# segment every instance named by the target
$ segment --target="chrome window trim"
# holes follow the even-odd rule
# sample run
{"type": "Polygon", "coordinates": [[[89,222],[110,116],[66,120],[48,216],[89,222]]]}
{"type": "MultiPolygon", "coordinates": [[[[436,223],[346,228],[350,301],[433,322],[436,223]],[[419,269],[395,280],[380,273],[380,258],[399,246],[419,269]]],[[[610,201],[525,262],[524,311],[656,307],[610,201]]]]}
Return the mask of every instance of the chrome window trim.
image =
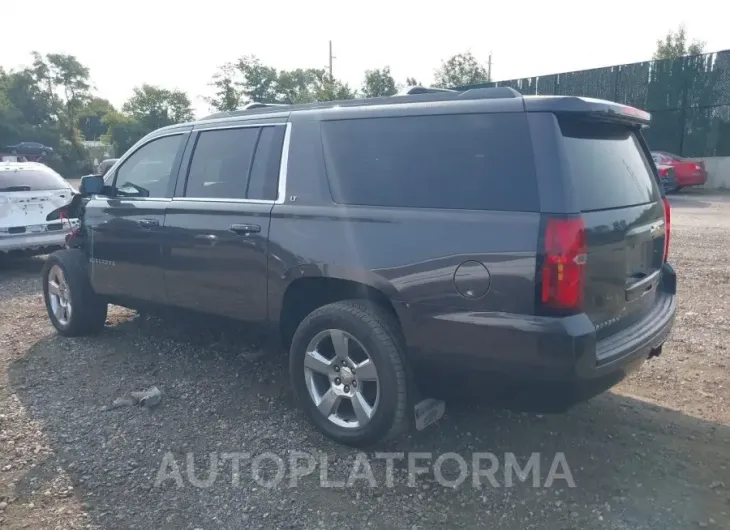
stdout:
{"type": "Polygon", "coordinates": [[[218,126],[214,125],[210,127],[197,127],[193,128],[193,132],[201,133],[216,130],[236,129],[247,128],[260,128],[270,126],[285,126],[289,124],[285,122],[269,122],[265,123],[257,122],[255,123],[241,123],[234,125],[218,126]]]}
{"type": "Polygon", "coordinates": [[[214,130],[231,129],[273,126],[285,126],[285,131],[282,146],[282,153],[280,163],[277,195],[277,199],[273,200],[229,198],[212,198],[180,197],[173,197],[172,201],[195,202],[233,203],[266,204],[283,204],[286,199],[286,190],[291,132],[291,123],[278,123],[263,123],[239,125],[198,129],[193,129],[193,133],[197,132],[200,133],[214,130]]]}
{"type": "Polygon", "coordinates": [[[280,162],[278,190],[277,199],[273,202],[276,204],[283,204],[286,200],[287,181],[288,171],[288,162],[290,147],[292,123],[288,122],[286,126],[282,149],[282,156],[280,162]]]}
{"type": "Polygon", "coordinates": [[[207,198],[185,197],[175,197],[171,200],[178,202],[204,202],[227,203],[240,203],[263,204],[275,204],[274,200],[243,199],[231,198],[207,198]]]}

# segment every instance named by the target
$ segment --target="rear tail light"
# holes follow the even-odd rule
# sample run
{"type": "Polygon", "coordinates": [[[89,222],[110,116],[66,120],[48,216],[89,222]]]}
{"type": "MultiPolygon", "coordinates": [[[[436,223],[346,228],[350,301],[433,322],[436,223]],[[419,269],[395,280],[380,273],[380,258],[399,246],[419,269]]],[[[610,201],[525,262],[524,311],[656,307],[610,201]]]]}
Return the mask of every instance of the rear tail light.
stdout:
{"type": "Polygon", "coordinates": [[[663,257],[664,262],[668,261],[669,244],[670,240],[671,214],[671,210],[670,205],[666,197],[662,198],[664,208],[665,226],[664,256],[663,257]]]}
{"type": "Polygon", "coordinates": [[[578,310],[582,305],[585,280],[585,271],[587,256],[585,226],[582,218],[549,218],[546,225],[544,259],[541,274],[542,283],[541,288],[541,300],[544,306],[562,310],[578,310]]]}
{"type": "Polygon", "coordinates": [[[668,173],[668,169],[666,168],[663,168],[659,169],[659,176],[662,177],[666,177],[668,173]]]}

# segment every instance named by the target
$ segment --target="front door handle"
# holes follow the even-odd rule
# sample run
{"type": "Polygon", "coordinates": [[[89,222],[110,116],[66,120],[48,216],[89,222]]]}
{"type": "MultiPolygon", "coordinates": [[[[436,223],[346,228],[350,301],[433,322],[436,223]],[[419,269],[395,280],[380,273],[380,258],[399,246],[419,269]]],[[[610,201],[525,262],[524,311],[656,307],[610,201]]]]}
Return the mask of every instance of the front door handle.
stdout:
{"type": "Polygon", "coordinates": [[[157,227],[160,225],[159,220],[155,219],[141,219],[137,221],[137,222],[140,227],[148,229],[153,227],[157,227]]]}
{"type": "Polygon", "coordinates": [[[254,233],[258,233],[262,230],[260,225],[246,224],[232,224],[228,229],[239,235],[248,235],[254,233]]]}

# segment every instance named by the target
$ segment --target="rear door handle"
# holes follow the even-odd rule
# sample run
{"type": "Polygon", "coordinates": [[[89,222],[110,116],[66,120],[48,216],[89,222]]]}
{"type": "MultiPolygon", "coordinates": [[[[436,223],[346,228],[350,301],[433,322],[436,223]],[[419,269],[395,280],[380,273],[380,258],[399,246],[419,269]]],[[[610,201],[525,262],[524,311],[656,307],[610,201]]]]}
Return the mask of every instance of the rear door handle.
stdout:
{"type": "Polygon", "coordinates": [[[228,229],[239,235],[246,235],[254,233],[258,233],[262,230],[260,225],[246,224],[232,224],[228,229]]]}
{"type": "Polygon", "coordinates": [[[137,221],[138,225],[143,228],[150,228],[159,226],[160,224],[159,220],[155,219],[141,219],[137,221]]]}

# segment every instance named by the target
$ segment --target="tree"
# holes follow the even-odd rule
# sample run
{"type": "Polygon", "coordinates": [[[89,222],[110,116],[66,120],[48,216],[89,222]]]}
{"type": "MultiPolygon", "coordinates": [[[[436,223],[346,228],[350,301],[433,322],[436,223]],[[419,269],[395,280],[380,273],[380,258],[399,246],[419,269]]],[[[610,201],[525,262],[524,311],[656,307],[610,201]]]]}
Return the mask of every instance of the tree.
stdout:
{"type": "Polygon", "coordinates": [[[71,126],[75,125],[75,118],[79,109],[90,99],[90,73],[88,68],[82,64],[73,55],[55,54],[47,54],[46,57],[49,64],[50,74],[55,84],[62,91],[65,108],[71,126]]]}
{"type": "Polygon", "coordinates": [[[330,77],[324,70],[312,70],[315,79],[313,84],[312,95],[314,101],[333,101],[353,99],[356,97],[355,91],[351,90],[348,85],[330,77]]]}
{"type": "Polygon", "coordinates": [[[123,110],[141,124],[148,132],[169,125],[193,120],[193,113],[191,103],[186,93],[181,91],[165,89],[144,83],[141,87],[134,88],[134,94],[123,106],[123,110]]]}
{"type": "Polygon", "coordinates": [[[210,84],[215,90],[214,95],[205,99],[214,109],[222,111],[234,110],[249,102],[288,104],[304,103],[337,99],[350,99],[355,97],[355,92],[346,85],[337,80],[331,80],[324,69],[311,69],[279,70],[263,64],[256,56],[251,55],[240,58],[236,62],[224,64],[214,76],[210,84]]]}
{"type": "Polygon", "coordinates": [[[409,87],[414,86],[422,86],[420,82],[419,82],[413,77],[407,77],[406,80],[405,85],[409,87]]]}
{"type": "Polygon", "coordinates": [[[54,123],[56,118],[55,109],[51,99],[38,84],[31,70],[27,69],[18,72],[2,73],[1,81],[4,98],[18,113],[24,123],[31,126],[37,126],[54,123]]]}
{"type": "Polygon", "coordinates": [[[317,85],[325,78],[325,74],[324,70],[312,69],[297,69],[289,71],[280,71],[278,78],[278,98],[281,103],[292,104],[309,103],[316,100],[315,95],[317,85]]]}
{"type": "Polygon", "coordinates": [[[125,152],[150,131],[141,123],[131,116],[117,112],[113,112],[105,115],[102,120],[107,129],[106,139],[110,144],[114,146],[116,154],[120,155],[125,152]]]}
{"type": "Polygon", "coordinates": [[[252,55],[241,57],[235,64],[236,68],[240,71],[242,79],[240,83],[241,92],[248,101],[253,101],[263,103],[277,103],[278,73],[276,69],[269,66],[263,65],[259,59],[252,55]]]}
{"type": "Polygon", "coordinates": [[[57,118],[64,125],[66,137],[73,142],[76,135],[75,129],[79,111],[91,97],[90,92],[90,73],[88,68],[78,61],[75,56],[62,54],[48,54],[44,57],[39,52],[32,52],[33,60],[32,67],[26,70],[34,79],[39,91],[45,92],[45,96],[53,107],[57,118]]]}
{"type": "Polygon", "coordinates": [[[468,51],[464,53],[455,55],[445,61],[442,61],[440,68],[435,71],[435,81],[434,85],[437,87],[447,88],[480,83],[484,83],[490,81],[488,72],[486,68],[478,62],[471,52],[468,51]]]}
{"type": "Polygon", "coordinates": [[[94,97],[90,99],[84,107],[79,111],[78,126],[79,130],[85,140],[97,140],[102,136],[106,134],[108,130],[108,126],[104,121],[104,117],[108,114],[116,112],[112,104],[106,99],[94,97]]]}
{"type": "Polygon", "coordinates": [[[227,63],[220,68],[213,78],[209,85],[215,89],[214,96],[203,98],[208,102],[210,106],[219,111],[230,111],[235,110],[241,106],[241,99],[242,95],[237,85],[236,78],[238,72],[235,66],[231,63],[227,63]]]}
{"type": "Polygon", "coordinates": [[[676,31],[669,31],[663,40],[657,40],[657,47],[653,56],[653,60],[674,59],[689,55],[697,55],[703,53],[706,43],[703,41],[694,40],[687,46],[687,36],[685,27],[682,23],[676,31]]]}
{"type": "Polygon", "coordinates": [[[364,97],[371,98],[371,97],[390,96],[394,95],[397,91],[395,81],[390,72],[390,67],[387,66],[381,69],[365,70],[365,76],[361,91],[364,97]]]}

